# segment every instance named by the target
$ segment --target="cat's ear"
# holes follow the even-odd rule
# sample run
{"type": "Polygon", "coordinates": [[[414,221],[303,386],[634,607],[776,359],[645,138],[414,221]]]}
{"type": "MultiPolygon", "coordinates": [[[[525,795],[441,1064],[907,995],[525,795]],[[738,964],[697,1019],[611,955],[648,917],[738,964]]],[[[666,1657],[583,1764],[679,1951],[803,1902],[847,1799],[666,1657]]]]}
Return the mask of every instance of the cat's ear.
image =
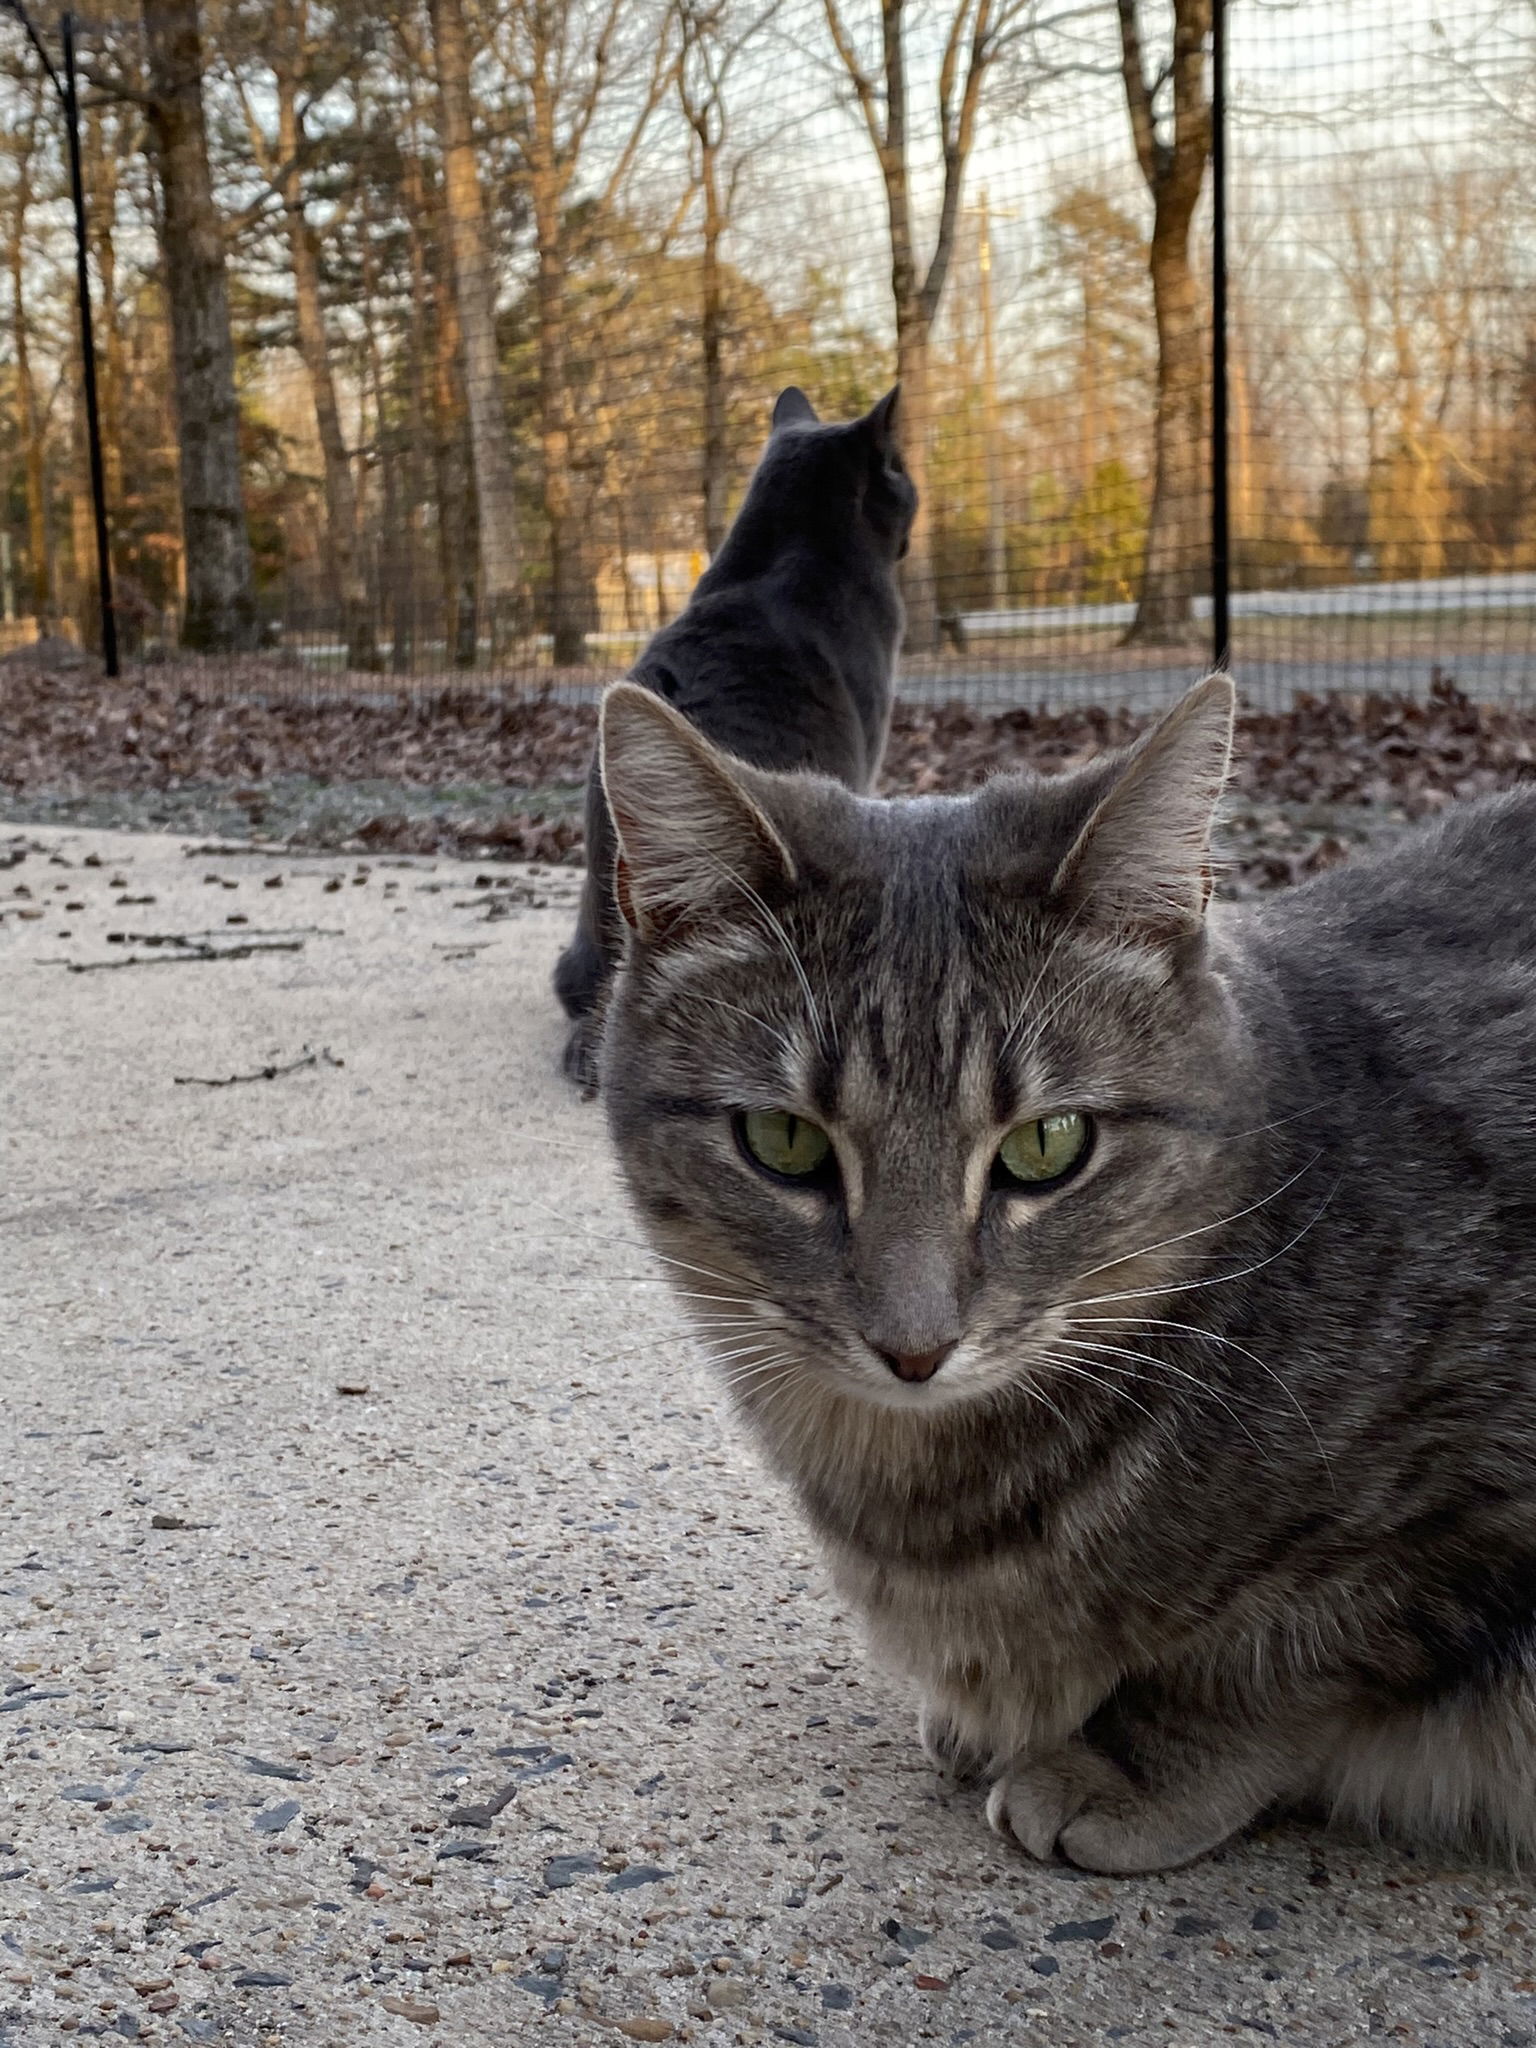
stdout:
{"type": "Polygon", "coordinates": [[[1234,705],[1233,684],[1220,673],[1200,683],[1137,743],[1118,776],[1093,810],[1055,876],[1051,894],[1081,912],[1086,923],[1105,921],[1128,934],[1166,944],[1196,934],[1202,925],[1211,889],[1210,836],[1230,761],[1234,705]]]}
{"type": "Polygon", "coordinates": [[[901,387],[899,383],[883,396],[865,417],[864,424],[877,454],[884,459],[899,451],[901,422],[900,417],[901,387]]]}
{"type": "Polygon", "coordinates": [[[771,427],[774,434],[789,426],[819,424],[818,415],[805,393],[797,387],[788,387],[779,395],[773,410],[771,427]]]}
{"type": "Polygon", "coordinates": [[[654,943],[708,916],[740,915],[765,888],[795,879],[793,860],[775,828],[731,772],[729,760],[706,742],[688,721],[645,688],[620,682],[605,693],[600,720],[600,773],[617,836],[616,895],[624,919],[641,938],[654,943]]]}

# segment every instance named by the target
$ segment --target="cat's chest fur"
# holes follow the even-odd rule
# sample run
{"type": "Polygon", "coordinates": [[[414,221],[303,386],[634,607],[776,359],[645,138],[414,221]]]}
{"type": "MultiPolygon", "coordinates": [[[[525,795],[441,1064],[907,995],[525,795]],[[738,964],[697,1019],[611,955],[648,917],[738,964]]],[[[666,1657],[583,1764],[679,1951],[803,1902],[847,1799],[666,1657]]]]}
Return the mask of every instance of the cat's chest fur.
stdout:
{"type": "Polygon", "coordinates": [[[1144,1446],[1130,1439],[1097,1470],[1043,1507],[1020,1468],[1000,1454],[988,1477],[941,1457],[920,1482],[896,1455],[871,1449],[871,1433],[861,1432],[865,1457],[818,1430],[832,1455],[797,1464],[786,1440],[777,1456],[819,1533],[839,1594],[863,1616],[877,1661],[907,1678],[976,1747],[1005,1753],[1054,1744],[1075,1728],[1121,1673],[1166,1650],[1185,1620],[1148,1596],[1133,1531],[1138,1521],[1164,1512],[1157,1465],[1144,1446]]]}

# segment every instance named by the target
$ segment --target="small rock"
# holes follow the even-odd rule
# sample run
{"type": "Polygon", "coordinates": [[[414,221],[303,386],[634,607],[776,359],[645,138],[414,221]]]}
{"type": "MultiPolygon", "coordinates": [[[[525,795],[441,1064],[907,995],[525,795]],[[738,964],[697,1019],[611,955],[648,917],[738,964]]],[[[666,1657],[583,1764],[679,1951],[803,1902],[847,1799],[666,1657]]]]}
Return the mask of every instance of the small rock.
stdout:
{"type": "Polygon", "coordinates": [[[612,1878],[605,1888],[610,1892],[620,1892],[656,1883],[675,1875],[673,1871],[650,1865],[631,1865],[612,1878]]]}
{"type": "Polygon", "coordinates": [[[982,1930],[979,1936],[980,1943],[993,1951],[1002,1952],[1016,1950],[1020,1945],[1019,1940],[1005,1927],[997,1925],[982,1930]]]}
{"type": "Polygon", "coordinates": [[[1276,1909],[1269,1907],[1261,1907],[1254,1912],[1251,1921],[1252,1928],[1257,1931],[1269,1931],[1278,1927],[1280,1916],[1276,1909]]]}
{"type": "Polygon", "coordinates": [[[151,1515],[150,1527],[155,1530],[173,1531],[186,1529],[188,1525],[184,1518],[173,1514],[157,1512],[151,1515]]]}
{"type": "Polygon", "coordinates": [[[546,1890],[569,1888],[579,1876],[595,1872],[599,1866],[598,1858],[593,1853],[554,1856],[546,1861],[543,1873],[543,1882],[546,1890]]]}
{"type": "Polygon", "coordinates": [[[1214,1919],[1195,1914],[1185,1914],[1179,1916],[1173,1923],[1172,1932],[1176,1937],[1189,1938],[1219,1933],[1220,1923],[1214,1919]]]}
{"type": "Polygon", "coordinates": [[[820,1994],[822,2004],[825,2009],[835,2011],[849,2011],[854,2005],[854,1991],[849,1987],[835,1983],[822,1986],[820,1994]]]}
{"type": "Polygon", "coordinates": [[[930,1931],[906,1926],[891,1918],[882,1923],[882,1932],[905,1952],[910,1954],[933,1938],[930,1931]]]}
{"type": "Polygon", "coordinates": [[[408,1996],[385,1996],[381,2001],[383,2008],[417,2024],[426,2025],[436,2024],[441,2017],[439,2009],[433,2002],[408,1996]]]}
{"type": "Polygon", "coordinates": [[[670,2022],[660,2018],[640,2017],[616,2022],[617,2031],[629,2038],[645,2042],[665,2042],[675,2038],[675,2029],[670,2022]]]}
{"type": "Polygon", "coordinates": [[[748,1988],[743,1981],[726,1976],[714,1978],[708,1988],[708,1998],[711,2005],[722,2010],[738,2010],[746,2005],[748,1998],[748,1988]]]}
{"type": "Polygon", "coordinates": [[[299,1800],[288,1800],[258,1813],[253,1822],[253,1828],[257,1831],[269,1834],[281,1833],[299,1815],[301,1808],[299,1800]]]}
{"type": "Polygon", "coordinates": [[[1042,1955],[1031,1959],[1029,1967],[1037,1976],[1048,1977],[1057,1974],[1060,1966],[1057,1959],[1049,1955],[1042,1955]]]}
{"type": "Polygon", "coordinates": [[[166,1991],[151,1997],[147,2003],[147,2010],[161,2015],[175,2010],[180,2002],[179,1995],[173,1991],[166,1991]]]}
{"type": "Polygon", "coordinates": [[[1113,1915],[1096,1920],[1063,1923],[1048,1931],[1046,1938],[1050,1943],[1097,1942],[1106,1939],[1113,1931],[1115,1920],[1113,1915]]]}
{"type": "Polygon", "coordinates": [[[250,1969],[237,1974],[233,1980],[235,1988],[282,1988],[291,1986],[294,1980],[290,1973],[258,1969],[250,1969]]]}
{"type": "Polygon", "coordinates": [[[944,1991],[949,1988],[948,1980],[926,1974],[919,1973],[915,1976],[914,1981],[916,1988],[926,1991],[944,1991]]]}

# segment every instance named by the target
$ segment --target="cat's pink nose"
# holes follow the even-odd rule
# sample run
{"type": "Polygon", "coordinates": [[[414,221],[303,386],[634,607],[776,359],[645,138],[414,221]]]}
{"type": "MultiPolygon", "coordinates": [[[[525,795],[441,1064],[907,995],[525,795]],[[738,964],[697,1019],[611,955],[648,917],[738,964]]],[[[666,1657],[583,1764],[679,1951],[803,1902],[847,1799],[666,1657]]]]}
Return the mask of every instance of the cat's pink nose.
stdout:
{"type": "Polygon", "coordinates": [[[901,1353],[881,1350],[880,1354],[890,1368],[900,1379],[910,1382],[922,1382],[931,1378],[956,1347],[955,1341],[951,1341],[933,1349],[921,1352],[901,1353]]]}

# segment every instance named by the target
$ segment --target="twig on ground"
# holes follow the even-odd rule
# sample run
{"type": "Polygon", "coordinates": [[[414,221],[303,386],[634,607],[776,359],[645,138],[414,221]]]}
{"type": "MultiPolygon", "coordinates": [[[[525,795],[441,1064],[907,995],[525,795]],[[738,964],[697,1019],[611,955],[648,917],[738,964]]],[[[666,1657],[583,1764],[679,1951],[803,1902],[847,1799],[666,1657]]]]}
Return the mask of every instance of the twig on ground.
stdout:
{"type": "Polygon", "coordinates": [[[119,959],[91,962],[78,962],[57,958],[42,959],[36,964],[62,966],[73,973],[115,970],[133,967],[188,963],[204,961],[233,961],[266,954],[296,952],[303,949],[304,940],[300,939],[223,947],[185,945],[183,949],[152,956],[136,954],[119,959]]]}
{"type": "Polygon", "coordinates": [[[332,1054],[327,1047],[316,1049],[306,1046],[300,1056],[288,1063],[270,1063],[259,1069],[248,1073],[237,1073],[222,1077],[174,1076],[174,1085],[196,1085],[211,1088],[220,1088],[252,1082],[269,1081],[302,1070],[321,1067],[342,1068],[346,1062],[332,1054]]]}
{"type": "Polygon", "coordinates": [[[226,926],[189,933],[108,932],[107,943],[144,945],[149,947],[174,946],[190,948],[216,947],[223,939],[232,939],[240,946],[256,940],[300,940],[307,936],[344,936],[342,928],[313,926],[268,928],[244,926],[232,930],[226,926]]]}

